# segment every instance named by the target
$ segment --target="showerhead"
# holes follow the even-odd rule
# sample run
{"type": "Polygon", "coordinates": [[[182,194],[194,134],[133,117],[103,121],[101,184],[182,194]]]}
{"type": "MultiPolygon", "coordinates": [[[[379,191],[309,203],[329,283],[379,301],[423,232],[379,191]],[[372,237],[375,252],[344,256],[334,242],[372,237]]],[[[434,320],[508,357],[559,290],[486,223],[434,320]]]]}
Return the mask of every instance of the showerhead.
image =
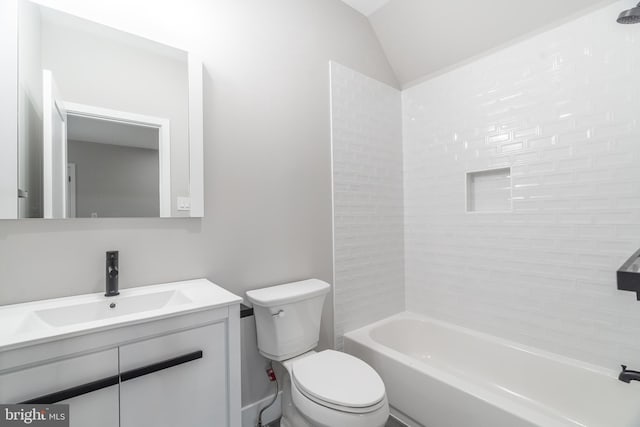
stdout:
{"type": "Polygon", "coordinates": [[[636,7],[622,12],[618,17],[617,22],[621,24],[635,24],[640,23],[640,2],[636,7]]]}

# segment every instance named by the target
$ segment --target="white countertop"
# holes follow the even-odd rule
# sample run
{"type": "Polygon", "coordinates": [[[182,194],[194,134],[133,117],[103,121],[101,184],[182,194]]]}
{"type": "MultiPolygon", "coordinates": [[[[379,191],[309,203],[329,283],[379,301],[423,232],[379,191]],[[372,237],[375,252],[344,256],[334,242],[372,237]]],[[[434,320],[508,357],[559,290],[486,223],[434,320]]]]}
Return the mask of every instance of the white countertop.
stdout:
{"type": "Polygon", "coordinates": [[[124,289],[116,297],[105,297],[103,292],[9,305],[0,307],[0,352],[26,346],[89,333],[97,331],[121,327],[189,313],[234,305],[242,302],[242,298],[205,279],[192,280],[124,289]]]}

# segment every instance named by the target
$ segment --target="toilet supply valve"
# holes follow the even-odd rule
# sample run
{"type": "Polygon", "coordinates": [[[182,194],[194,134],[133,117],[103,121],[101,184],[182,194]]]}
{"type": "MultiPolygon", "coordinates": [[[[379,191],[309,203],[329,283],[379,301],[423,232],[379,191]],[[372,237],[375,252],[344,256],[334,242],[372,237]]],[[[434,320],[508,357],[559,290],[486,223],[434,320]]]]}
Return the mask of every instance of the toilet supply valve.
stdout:
{"type": "Polygon", "coordinates": [[[266,369],[266,371],[267,375],[270,381],[271,382],[277,381],[276,380],[276,376],[274,370],[270,367],[266,369]]]}
{"type": "Polygon", "coordinates": [[[276,313],[272,313],[272,317],[275,318],[280,318],[285,316],[285,311],[281,309],[276,313]]]}
{"type": "Polygon", "coordinates": [[[268,377],[271,382],[275,382],[275,392],[273,397],[270,403],[266,406],[262,408],[258,414],[257,422],[256,427],[264,427],[265,425],[262,421],[262,416],[265,411],[269,408],[274,405],[278,397],[279,389],[279,385],[274,371],[272,362],[270,361],[268,366],[266,370],[268,377]]]}

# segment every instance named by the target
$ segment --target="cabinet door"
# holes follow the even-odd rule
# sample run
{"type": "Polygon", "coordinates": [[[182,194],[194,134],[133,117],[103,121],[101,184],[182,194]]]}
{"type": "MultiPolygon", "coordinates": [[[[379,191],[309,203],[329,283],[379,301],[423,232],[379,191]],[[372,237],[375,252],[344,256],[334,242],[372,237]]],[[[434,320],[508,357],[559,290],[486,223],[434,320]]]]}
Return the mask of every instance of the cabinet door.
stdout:
{"type": "Polygon", "coordinates": [[[226,324],[223,322],[127,345],[120,347],[121,397],[120,401],[121,419],[121,427],[174,427],[178,426],[201,427],[209,426],[216,427],[228,426],[227,359],[227,347],[226,324]]]}
{"type": "Polygon", "coordinates": [[[119,427],[118,353],[117,348],[106,351],[63,360],[5,374],[0,375],[0,403],[40,403],[49,404],[58,403],[69,404],[70,420],[70,427],[119,427]]]}

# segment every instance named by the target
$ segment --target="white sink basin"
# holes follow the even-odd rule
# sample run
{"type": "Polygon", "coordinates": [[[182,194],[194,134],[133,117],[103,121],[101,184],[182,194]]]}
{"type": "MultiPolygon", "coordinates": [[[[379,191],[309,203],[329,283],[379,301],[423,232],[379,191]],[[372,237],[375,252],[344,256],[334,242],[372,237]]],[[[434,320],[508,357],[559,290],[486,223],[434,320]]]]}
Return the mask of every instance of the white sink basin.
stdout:
{"type": "Polygon", "coordinates": [[[0,352],[38,342],[43,342],[68,336],[78,335],[98,330],[106,329],[199,311],[241,303],[242,299],[205,279],[194,280],[126,289],[121,291],[120,295],[113,297],[105,297],[103,293],[89,294],[0,307],[0,352]]]}
{"type": "Polygon", "coordinates": [[[143,295],[121,296],[107,298],[103,301],[90,302],[34,311],[35,316],[51,326],[56,327],[87,323],[116,317],[145,312],[188,303],[192,301],[184,293],[178,290],[168,290],[143,295]]]}
{"type": "Polygon", "coordinates": [[[42,328],[46,328],[46,324],[43,323],[41,319],[32,312],[28,312],[21,316],[14,316],[11,321],[3,322],[2,330],[0,333],[0,341],[4,335],[5,336],[28,334],[36,332],[42,328]]]}

